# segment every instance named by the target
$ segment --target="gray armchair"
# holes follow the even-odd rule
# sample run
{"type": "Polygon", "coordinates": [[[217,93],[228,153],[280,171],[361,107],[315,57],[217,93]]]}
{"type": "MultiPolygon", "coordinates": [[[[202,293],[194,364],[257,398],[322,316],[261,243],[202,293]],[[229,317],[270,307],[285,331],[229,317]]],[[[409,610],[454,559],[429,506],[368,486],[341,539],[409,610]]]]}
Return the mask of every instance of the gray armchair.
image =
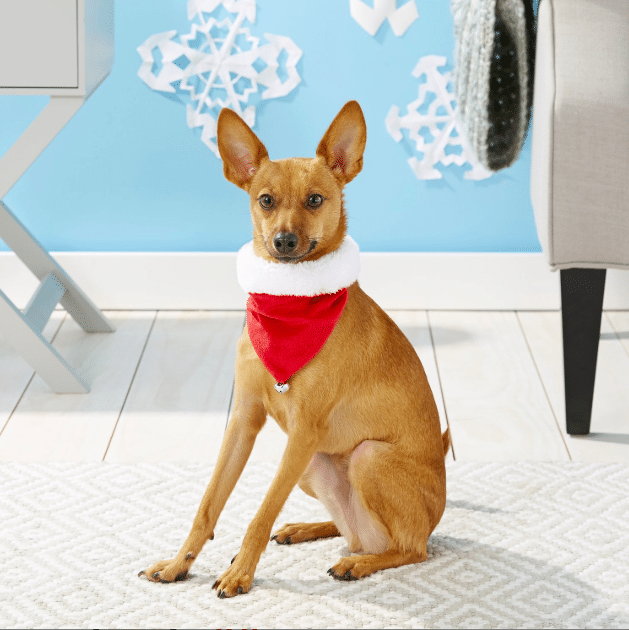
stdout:
{"type": "Polygon", "coordinates": [[[625,0],[539,0],[532,129],[531,197],[539,239],[551,269],[560,270],[561,281],[564,369],[567,432],[576,435],[589,433],[601,320],[606,268],[629,269],[629,2],[625,0]]]}

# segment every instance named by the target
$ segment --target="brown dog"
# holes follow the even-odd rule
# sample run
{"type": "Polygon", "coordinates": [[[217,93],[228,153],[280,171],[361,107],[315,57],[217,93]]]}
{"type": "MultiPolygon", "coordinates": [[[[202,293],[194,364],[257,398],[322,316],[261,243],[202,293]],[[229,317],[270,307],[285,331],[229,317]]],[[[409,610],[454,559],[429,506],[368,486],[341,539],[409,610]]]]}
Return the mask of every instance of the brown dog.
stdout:
{"type": "MultiPolygon", "coordinates": [[[[441,435],[437,408],[422,365],[410,342],[377,304],[354,281],[344,289],[347,300],[335,326],[316,355],[290,377],[289,389],[276,381],[258,355],[246,327],[239,341],[236,360],[234,409],[226,431],[214,473],[202,500],[189,535],[175,559],[159,562],[141,573],[157,583],[183,580],[207,540],[213,539],[216,522],[250,455],[256,436],[270,414],[288,436],[288,443],[272,485],[247,530],[241,549],[229,569],[213,584],[221,598],[249,591],[257,564],[269,540],[272,526],[295,484],[325,505],[333,520],[324,523],[284,525],[272,538],[282,544],[343,535],[354,555],[342,558],[327,572],[339,580],[354,580],[379,570],[426,560],[428,537],[439,522],[445,507],[446,483],[444,457],[449,447],[449,431],[441,435]]],[[[343,203],[343,187],[360,172],[366,139],[365,119],[357,102],[351,101],[343,107],[321,140],[314,159],[299,158],[271,161],[263,144],[234,111],[223,109],[218,120],[218,145],[227,179],[249,193],[253,227],[252,256],[272,274],[317,269],[341,250],[346,238],[346,218],[343,203]]]]}

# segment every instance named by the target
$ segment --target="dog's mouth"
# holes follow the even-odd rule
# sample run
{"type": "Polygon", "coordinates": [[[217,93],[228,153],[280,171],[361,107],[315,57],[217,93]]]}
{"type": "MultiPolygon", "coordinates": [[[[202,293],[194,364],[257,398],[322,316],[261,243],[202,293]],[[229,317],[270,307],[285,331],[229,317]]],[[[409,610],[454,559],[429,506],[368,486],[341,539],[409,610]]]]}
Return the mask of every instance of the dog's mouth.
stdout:
{"type": "Polygon", "coordinates": [[[312,240],[308,250],[302,254],[295,255],[289,256],[281,256],[271,252],[268,252],[278,261],[284,263],[295,263],[299,261],[304,258],[312,252],[316,246],[318,242],[316,240],[312,240]]]}

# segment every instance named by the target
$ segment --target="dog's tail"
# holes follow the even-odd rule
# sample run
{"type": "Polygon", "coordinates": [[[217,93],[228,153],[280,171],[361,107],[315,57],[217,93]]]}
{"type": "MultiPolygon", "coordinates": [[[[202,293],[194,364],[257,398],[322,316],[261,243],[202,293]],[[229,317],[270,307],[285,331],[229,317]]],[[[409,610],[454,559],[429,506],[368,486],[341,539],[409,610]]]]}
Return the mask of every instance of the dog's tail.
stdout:
{"type": "Polygon", "coordinates": [[[444,453],[444,457],[446,456],[449,450],[451,445],[450,432],[449,427],[442,435],[443,447],[444,453]]]}

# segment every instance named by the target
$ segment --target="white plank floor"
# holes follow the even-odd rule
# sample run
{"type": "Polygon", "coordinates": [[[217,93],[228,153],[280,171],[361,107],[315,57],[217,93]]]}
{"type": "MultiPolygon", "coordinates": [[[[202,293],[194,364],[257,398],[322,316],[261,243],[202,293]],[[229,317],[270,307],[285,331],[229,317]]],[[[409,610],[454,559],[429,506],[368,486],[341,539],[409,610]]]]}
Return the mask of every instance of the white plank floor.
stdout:
{"type": "MultiPolygon", "coordinates": [[[[86,335],[69,316],[57,310],[43,333],[63,355],[93,386],[88,395],[56,395],[0,337],[0,461],[107,461],[112,462],[215,461],[230,411],[236,342],[244,325],[243,311],[116,311],[107,313],[118,329],[114,334],[86,335]]],[[[443,428],[451,427],[454,458],[459,461],[535,460],[540,461],[629,461],[629,311],[603,312],[591,435],[574,439],[565,433],[560,312],[530,312],[390,311],[391,316],[411,340],[423,364],[436,399],[443,428]]],[[[279,461],[287,439],[274,422],[269,420],[259,436],[251,456],[252,460],[279,461]]]]}

